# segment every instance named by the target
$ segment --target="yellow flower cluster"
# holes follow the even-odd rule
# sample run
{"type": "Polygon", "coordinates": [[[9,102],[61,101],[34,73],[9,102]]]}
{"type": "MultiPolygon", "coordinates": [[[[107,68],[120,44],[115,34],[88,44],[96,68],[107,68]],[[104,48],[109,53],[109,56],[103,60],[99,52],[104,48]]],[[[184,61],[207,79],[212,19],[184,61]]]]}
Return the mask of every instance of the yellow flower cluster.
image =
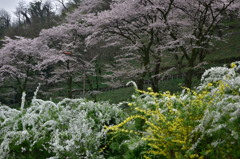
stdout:
{"type": "MultiPolygon", "coordinates": [[[[201,135],[196,132],[193,133],[194,128],[203,117],[204,112],[209,105],[213,104],[214,98],[216,96],[223,96],[226,89],[231,87],[225,83],[221,81],[217,81],[219,82],[209,83],[205,89],[198,93],[187,88],[185,94],[187,94],[189,99],[185,100],[180,99],[180,96],[175,94],[171,95],[168,91],[162,94],[154,93],[151,87],[147,89],[151,92],[148,92],[137,90],[138,92],[150,95],[155,102],[156,109],[143,109],[138,107],[135,102],[127,104],[130,106],[136,106],[134,109],[138,111],[141,115],[133,115],[127,118],[121,123],[117,125],[109,127],[105,126],[106,130],[112,130],[108,133],[118,133],[116,132],[132,133],[141,136],[141,139],[147,142],[151,149],[144,152],[144,158],[149,159],[151,155],[161,158],[198,158],[203,159],[204,155],[208,155],[211,151],[211,149],[206,150],[205,154],[201,156],[199,153],[194,153],[190,155],[186,153],[196,141],[193,140],[197,138],[201,135]],[[125,124],[131,120],[138,118],[143,119],[146,127],[144,131],[149,135],[143,135],[142,133],[136,132],[132,130],[126,130],[121,127],[125,124]],[[218,87],[218,91],[215,92],[213,96],[209,96],[210,89],[212,89],[208,87],[218,87]],[[159,94],[161,98],[160,103],[158,103],[158,98],[159,94]]],[[[230,147],[228,150],[230,151],[230,147]]]]}
{"type": "MultiPolygon", "coordinates": [[[[108,133],[126,132],[124,133],[134,133],[138,135],[143,135],[140,133],[132,131],[134,130],[130,130],[121,129],[122,126],[131,120],[137,118],[143,119],[147,127],[145,131],[150,135],[142,136],[142,140],[147,141],[149,146],[154,149],[145,152],[144,158],[149,159],[148,154],[152,155],[156,155],[163,156],[167,158],[171,158],[174,157],[179,158],[183,157],[180,152],[188,150],[190,148],[189,143],[190,142],[189,135],[193,129],[194,125],[193,121],[198,120],[202,118],[202,114],[197,114],[193,111],[198,108],[204,107],[202,100],[208,92],[205,92],[199,95],[195,92],[187,88],[187,94],[191,93],[197,97],[192,100],[190,105],[194,106],[196,107],[192,107],[185,109],[189,112],[187,116],[180,116],[181,112],[181,109],[178,110],[174,108],[176,103],[183,107],[185,107],[185,103],[178,98],[180,97],[175,95],[176,94],[171,95],[170,92],[166,92],[160,95],[163,97],[164,101],[159,105],[156,98],[159,94],[152,92],[152,90],[149,86],[148,90],[151,92],[147,92],[138,90],[138,92],[147,94],[151,95],[154,99],[158,109],[150,110],[151,109],[145,110],[135,107],[135,110],[144,114],[145,115],[134,115],[127,118],[121,123],[117,125],[109,127],[105,126],[105,130],[112,130],[108,133]],[[161,106],[166,106],[168,112],[162,113],[158,108],[161,106]],[[188,125],[185,121],[188,120],[193,122],[188,125]],[[178,99],[175,103],[172,99],[178,99]],[[150,116],[150,118],[144,117],[146,116],[150,116]],[[164,103],[164,105],[161,104],[164,103]]],[[[132,107],[133,103],[132,103],[127,104],[132,107]]]]}
{"type": "Polygon", "coordinates": [[[158,93],[153,92],[152,88],[150,87],[148,87],[148,90],[151,92],[147,92],[142,90],[135,90],[138,92],[144,94],[148,94],[154,97],[161,95],[158,93]]]}
{"type": "Polygon", "coordinates": [[[153,91],[151,87],[148,87],[149,92],[150,91],[153,91]]]}
{"type": "MultiPolygon", "coordinates": [[[[203,114],[210,111],[216,111],[216,102],[226,99],[226,94],[239,95],[239,88],[233,89],[233,85],[227,82],[227,80],[233,77],[229,76],[224,80],[215,81],[203,84],[207,86],[202,91],[198,92],[183,87],[186,91],[181,96],[179,95],[172,94],[168,91],[162,94],[154,93],[151,87],[147,87],[149,92],[137,90],[140,93],[150,95],[149,102],[143,101],[142,104],[140,99],[127,105],[134,106],[134,108],[140,115],[132,115],[119,124],[111,127],[106,127],[106,130],[112,130],[108,133],[122,132],[127,133],[132,133],[140,136],[141,139],[147,143],[150,148],[144,152],[143,158],[150,159],[152,155],[155,158],[173,158],[182,159],[180,158],[202,159],[216,153],[215,146],[211,146],[212,134],[210,134],[211,138],[202,133],[200,129],[210,129],[211,126],[201,122],[205,120],[206,114],[203,114]],[[121,127],[131,120],[139,118],[144,121],[143,133],[136,132],[132,130],[126,130],[121,127]],[[200,144],[200,147],[194,147],[195,143],[200,144]],[[198,127],[202,124],[204,128],[198,127]],[[155,102],[155,106],[152,105],[153,101],[155,102]],[[197,139],[201,139],[199,143],[197,139]],[[146,105],[149,106],[146,110],[146,105]],[[203,146],[204,150],[201,149],[203,146]]],[[[223,146],[220,145],[217,150],[217,154],[223,158],[229,158],[229,153],[233,154],[234,148],[231,141],[223,146]]],[[[233,99],[230,98],[226,101],[232,103],[237,102],[233,99]]],[[[236,69],[236,64],[232,63],[230,67],[236,69]]],[[[220,110],[219,115],[224,111],[220,110]]],[[[230,116],[226,116],[226,118],[230,118],[230,116]]]]}
{"type": "Polygon", "coordinates": [[[233,68],[237,65],[235,63],[231,63],[231,68],[233,68]]]}
{"type": "Polygon", "coordinates": [[[148,126],[146,131],[150,134],[146,137],[142,137],[143,140],[150,142],[149,144],[153,149],[145,152],[144,158],[149,158],[148,155],[153,155],[163,156],[167,158],[182,158],[189,157],[203,158],[204,156],[199,157],[197,153],[191,156],[186,156],[180,153],[181,151],[185,151],[190,149],[192,140],[190,140],[189,136],[193,129],[196,124],[195,121],[199,120],[203,117],[203,113],[199,113],[195,110],[199,109],[203,112],[206,108],[207,104],[204,104],[203,100],[209,92],[208,91],[204,91],[198,94],[194,91],[187,88],[185,88],[187,91],[187,95],[192,93],[195,97],[191,99],[190,104],[189,102],[190,107],[185,108],[187,116],[180,116],[184,113],[181,109],[173,111],[173,109],[176,104],[172,99],[173,97],[177,99],[177,104],[181,105],[183,108],[187,104],[180,100],[179,97],[174,94],[172,95],[168,91],[160,96],[166,97],[163,103],[168,108],[167,112],[163,114],[158,110],[152,110],[147,112],[143,110],[139,110],[147,115],[155,116],[149,121],[145,121],[148,126]],[[188,120],[188,125],[187,123],[188,120]]]}
{"type": "Polygon", "coordinates": [[[190,155],[190,157],[192,159],[200,157],[198,155],[198,154],[194,154],[190,155]]]}
{"type": "Polygon", "coordinates": [[[212,85],[212,83],[208,83],[208,87],[211,87],[212,85]]]}
{"type": "Polygon", "coordinates": [[[109,145],[112,141],[113,139],[117,137],[117,135],[116,135],[114,136],[113,136],[107,144],[99,151],[100,153],[104,151],[109,145]]]}
{"type": "Polygon", "coordinates": [[[147,120],[147,118],[141,115],[134,115],[132,116],[131,116],[126,119],[122,122],[120,124],[108,127],[109,126],[104,125],[104,129],[105,127],[104,131],[110,130],[113,132],[108,132],[108,134],[116,134],[116,135],[111,138],[110,141],[98,152],[103,152],[109,145],[115,137],[117,137],[117,133],[120,132],[127,133],[131,133],[136,135],[140,135],[138,136],[142,135],[141,133],[136,131],[123,129],[124,128],[119,128],[121,127],[128,122],[133,119],[139,118],[145,120],[147,120]]]}

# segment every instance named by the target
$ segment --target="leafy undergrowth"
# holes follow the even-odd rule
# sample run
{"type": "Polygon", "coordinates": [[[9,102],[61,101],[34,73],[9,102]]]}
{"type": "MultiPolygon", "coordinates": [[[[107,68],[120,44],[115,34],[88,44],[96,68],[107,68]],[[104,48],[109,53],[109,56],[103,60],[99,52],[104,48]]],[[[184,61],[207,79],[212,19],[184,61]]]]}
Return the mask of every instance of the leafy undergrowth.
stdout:
{"type": "Polygon", "coordinates": [[[130,158],[177,158],[181,159],[188,158],[240,158],[240,152],[239,148],[240,144],[240,100],[239,96],[240,86],[240,77],[239,73],[240,67],[240,62],[232,63],[231,68],[223,67],[217,67],[206,70],[202,77],[202,83],[197,87],[196,91],[191,91],[187,88],[184,88],[181,94],[177,95],[166,92],[160,94],[152,92],[151,88],[146,92],[137,90],[140,94],[133,95],[134,101],[128,104],[132,107],[132,115],[119,124],[112,126],[106,126],[105,130],[111,138],[102,151],[107,152],[112,155],[117,154],[118,151],[127,152],[119,157],[130,158]],[[123,136],[123,134],[128,138],[119,144],[119,136],[123,136]]]}
{"type": "MultiPolygon", "coordinates": [[[[107,102],[102,102],[96,103],[82,99],[65,99],[57,104],[51,101],[45,101],[34,98],[29,108],[24,108],[24,103],[22,103],[21,110],[12,109],[6,106],[0,106],[0,143],[1,141],[0,150],[0,158],[25,158],[29,159],[42,158],[104,158],[102,154],[99,153],[98,149],[103,143],[106,135],[103,130],[103,126],[119,123],[123,116],[123,112],[118,105],[111,105],[107,102]]],[[[25,94],[23,94],[23,102],[24,98],[25,94]]]]}
{"type": "MultiPolygon", "coordinates": [[[[20,110],[12,109],[6,106],[0,106],[0,158],[59,158],[97,158],[120,159],[125,158],[129,159],[136,158],[177,158],[181,159],[190,158],[240,158],[240,147],[240,100],[239,96],[240,90],[240,62],[236,62],[231,64],[231,68],[223,67],[215,67],[208,70],[202,75],[201,83],[194,91],[184,87],[181,94],[171,94],[168,91],[160,94],[152,92],[150,87],[145,91],[138,90],[135,85],[136,93],[132,95],[132,102],[128,104],[131,110],[127,116],[119,107],[125,103],[113,104],[106,102],[94,102],[81,99],[65,99],[56,104],[51,101],[44,101],[36,98],[36,93],[29,108],[25,108],[23,102],[20,110]]],[[[24,93],[22,100],[24,102],[24,93]]]]}

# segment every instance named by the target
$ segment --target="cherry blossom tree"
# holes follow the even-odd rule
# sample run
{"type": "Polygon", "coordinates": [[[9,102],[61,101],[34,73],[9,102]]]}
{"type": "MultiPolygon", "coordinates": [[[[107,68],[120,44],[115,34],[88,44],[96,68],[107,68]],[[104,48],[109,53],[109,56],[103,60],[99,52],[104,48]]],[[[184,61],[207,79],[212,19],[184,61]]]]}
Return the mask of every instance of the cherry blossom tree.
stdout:
{"type": "MultiPolygon", "coordinates": [[[[111,5],[111,10],[107,10],[97,14],[98,15],[89,15],[89,22],[96,26],[95,33],[93,34],[89,43],[93,43],[97,38],[102,40],[103,39],[110,42],[110,45],[115,45],[126,44],[125,48],[129,48],[129,52],[139,55],[138,61],[141,61],[142,65],[139,70],[145,70],[140,74],[142,75],[137,82],[140,89],[142,89],[143,80],[149,72],[155,72],[151,79],[156,79],[159,73],[160,62],[163,60],[162,56],[170,55],[174,55],[181,71],[185,74],[185,85],[190,88],[192,87],[192,79],[195,68],[203,63],[205,56],[204,51],[208,49],[212,44],[213,39],[216,40],[220,40],[214,32],[224,17],[223,13],[235,10],[239,5],[239,1],[235,0],[199,0],[195,1],[177,0],[164,0],[160,1],[152,0],[116,0],[111,5]],[[183,60],[187,60],[187,70],[183,70],[182,67],[183,60]],[[152,58],[156,61],[155,69],[151,68],[149,64],[153,63],[152,58]],[[103,35],[100,38],[99,35],[103,35]],[[163,54],[163,52],[168,54],[163,54]]],[[[136,70],[140,68],[137,66],[136,70]]]]}
{"type": "MultiPolygon", "coordinates": [[[[170,13],[171,5],[172,5],[171,1],[169,2],[163,1],[158,3],[163,7],[168,8],[162,14],[164,15],[157,15],[157,10],[153,8],[149,8],[150,5],[148,1],[130,0],[128,1],[115,1],[111,6],[111,10],[107,10],[102,12],[98,14],[98,16],[93,15],[89,15],[89,21],[96,27],[95,32],[90,38],[89,43],[94,43],[90,40],[103,39],[109,42],[108,46],[117,45],[124,45],[124,51],[126,54],[122,56],[123,58],[117,60],[120,65],[125,68],[120,71],[116,72],[112,74],[113,76],[117,74],[119,75],[114,77],[118,77],[121,76],[128,77],[132,80],[135,80],[139,88],[139,89],[143,89],[143,84],[144,80],[148,74],[159,75],[159,68],[162,57],[162,53],[163,49],[157,46],[162,45],[167,41],[163,37],[166,37],[166,26],[162,20],[163,18],[161,16],[166,16],[170,13]],[[131,59],[135,58],[133,63],[126,65],[126,60],[129,61],[130,60],[126,58],[129,54],[133,55],[131,59]],[[131,71],[131,75],[125,76],[131,71]],[[160,39],[159,33],[163,36],[160,39]],[[138,67],[133,68],[134,65],[138,67]]],[[[157,76],[151,78],[153,86],[154,91],[158,92],[158,80],[157,76]]]]}
{"type": "MultiPolygon", "coordinates": [[[[52,72],[53,76],[46,81],[49,83],[55,82],[56,83],[60,82],[67,81],[68,91],[68,97],[72,99],[72,88],[73,82],[77,82],[81,81],[85,77],[86,73],[94,72],[94,65],[93,61],[95,60],[95,56],[91,56],[87,50],[84,41],[85,38],[88,34],[88,32],[82,28],[76,25],[72,24],[65,23],[55,27],[44,30],[40,33],[40,39],[46,43],[49,47],[49,52],[41,54],[44,58],[43,62],[39,65],[43,68],[53,65],[55,68],[54,72],[52,72]]],[[[83,90],[85,93],[85,88],[83,90]]]]}
{"type": "Polygon", "coordinates": [[[97,55],[95,51],[91,51],[91,48],[86,46],[85,40],[92,32],[92,28],[85,20],[85,14],[97,11],[99,9],[103,8],[106,4],[104,0],[97,1],[93,0],[91,1],[85,1],[81,2],[81,6],[79,7],[78,12],[74,12],[68,15],[67,16],[65,22],[58,26],[48,29],[43,30],[40,34],[41,40],[45,42],[49,46],[49,50],[48,55],[44,54],[45,60],[41,63],[41,67],[46,67],[51,65],[55,67],[52,78],[47,79],[49,83],[54,82],[60,82],[67,81],[68,91],[68,97],[72,99],[72,87],[73,83],[78,83],[83,80],[83,98],[85,95],[85,82],[86,80],[92,90],[92,87],[89,80],[89,76],[95,76],[96,72],[95,67],[96,62],[95,62],[97,55]]]}
{"type": "Polygon", "coordinates": [[[192,78],[196,67],[200,66],[203,62],[207,51],[211,46],[214,47],[213,39],[215,41],[221,40],[221,37],[218,37],[218,34],[216,34],[217,28],[225,17],[224,14],[230,12],[239,8],[239,1],[235,0],[199,0],[186,2],[186,1],[179,0],[172,6],[174,7],[172,16],[169,19],[168,17],[164,18],[165,22],[169,28],[169,34],[173,40],[169,45],[171,49],[170,51],[175,53],[176,60],[182,70],[182,65],[184,60],[188,61],[187,62],[187,68],[185,73],[185,84],[188,88],[192,88],[192,78]],[[182,19],[179,21],[171,21],[176,19],[182,19]]]}
{"type": "Polygon", "coordinates": [[[0,49],[0,78],[2,82],[7,81],[14,79],[14,80],[16,84],[11,86],[8,86],[8,88],[12,88],[17,94],[18,100],[21,101],[22,93],[28,90],[27,86],[28,86],[29,81],[33,79],[37,82],[37,78],[40,74],[39,73],[38,63],[42,60],[40,54],[42,52],[46,50],[46,46],[41,43],[40,43],[38,39],[29,39],[21,37],[15,37],[18,39],[11,39],[7,37],[6,36],[4,41],[3,39],[4,44],[3,48],[0,49]]]}

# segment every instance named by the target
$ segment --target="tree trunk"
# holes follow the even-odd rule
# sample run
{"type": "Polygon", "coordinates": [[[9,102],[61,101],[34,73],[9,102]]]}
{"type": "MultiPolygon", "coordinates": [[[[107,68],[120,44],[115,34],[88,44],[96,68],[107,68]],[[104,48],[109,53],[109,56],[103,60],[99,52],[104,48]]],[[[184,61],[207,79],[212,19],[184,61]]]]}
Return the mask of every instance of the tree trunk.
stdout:
{"type": "MultiPolygon", "coordinates": [[[[72,75],[69,73],[67,80],[68,90],[68,98],[70,98],[71,100],[72,96],[72,75]]],[[[68,59],[67,64],[67,69],[70,70],[70,66],[69,65],[70,61],[68,59]]]]}
{"type": "Polygon", "coordinates": [[[159,87],[158,83],[159,79],[158,77],[154,77],[152,81],[152,86],[153,92],[158,93],[159,93],[159,87]]]}
{"type": "Polygon", "coordinates": [[[158,93],[159,91],[158,85],[158,81],[155,76],[154,79],[152,81],[152,86],[153,92],[158,93]]]}
{"type": "Polygon", "coordinates": [[[139,78],[139,79],[136,80],[136,85],[137,83],[138,90],[143,90],[144,84],[144,80],[147,74],[147,73],[148,72],[144,71],[139,78]]]}
{"type": "Polygon", "coordinates": [[[72,96],[72,77],[71,74],[68,78],[67,82],[68,84],[68,98],[70,98],[71,100],[72,96]]]}
{"type": "Polygon", "coordinates": [[[96,77],[96,81],[97,89],[96,87],[97,91],[99,89],[98,76],[97,74],[96,76],[95,79],[96,77]]]}
{"type": "Polygon", "coordinates": [[[28,74],[29,76],[28,71],[30,70],[27,70],[27,77],[24,79],[23,84],[22,84],[21,80],[17,77],[16,77],[18,85],[15,89],[14,87],[16,93],[17,93],[18,100],[21,102],[19,103],[21,107],[22,99],[22,95],[24,91],[26,91],[27,84],[28,80],[28,74]]]}
{"type": "MultiPolygon", "coordinates": [[[[188,67],[187,71],[185,75],[185,87],[190,88],[188,89],[192,89],[192,80],[194,73],[194,64],[196,60],[197,56],[198,55],[205,52],[201,51],[203,50],[193,49],[192,51],[192,55],[191,55],[192,57],[187,59],[188,63],[188,67]]],[[[203,58],[205,57],[205,54],[202,54],[203,58]]]]}
{"type": "Polygon", "coordinates": [[[137,85],[139,90],[143,90],[144,82],[144,78],[141,78],[137,80],[137,85]]]}
{"type": "Polygon", "coordinates": [[[83,88],[83,98],[85,98],[85,87],[86,83],[85,85],[86,79],[86,78],[85,65],[84,67],[83,65],[84,69],[84,75],[83,88]]]}
{"type": "Polygon", "coordinates": [[[190,88],[191,90],[192,86],[192,79],[194,72],[191,68],[190,70],[188,70],[185,76],[185,87],[190,88]]]}
{"type": "Polygon", "coordinates": [[[159,78],[160,77],[156,76],[157,75],[159,74],[160,70],[160,65],[161,59],[157,59],[156,62],[156,66],[154,71],[154,75],[155,75],[153,78],[151,78],[152,84],[152,86],[153,92],[158,93],[159,93],[158,83],[159,79],[159,78]]]}
{"type": "MultiPolygon", "coordinates": [[[[89,77],[89,76],[86,75],[86,80],[87,78],[86,82],[89,84],[90,90],[91,91],[95,90],[93,88],[93,86],[89,77]]],[[[90,96],[91,94],[91,96],[94,100],[94,102],[98,102],[97,101],[96,95],[91,93],[90,96]]],[[[96,77],[97,77],[97,76],[96,75],[96,77]]]]}
{"type": "MultiPolygon", "coordinates": [[[[200,63],[203,62],[204,59],[206,55],[206,53],[209,53],[209,51],[204,51],[202,48],[199,53],[199,61],[200,63]]],[[[201,77],[203,73],[204,70],[200,67],[201,68],[198,68],[197,74],[197,78],[200,79],[201,79],[201,77]]]]}

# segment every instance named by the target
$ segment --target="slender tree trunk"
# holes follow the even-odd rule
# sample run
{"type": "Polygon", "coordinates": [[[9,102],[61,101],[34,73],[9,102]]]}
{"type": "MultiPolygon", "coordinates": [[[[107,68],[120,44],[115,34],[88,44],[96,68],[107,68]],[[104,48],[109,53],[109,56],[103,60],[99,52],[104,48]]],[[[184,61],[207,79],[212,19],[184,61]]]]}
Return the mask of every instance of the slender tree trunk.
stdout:
{"type": "Polygon", "coordinates": [[[185,87],[190,88],[191,90],[192,86],[192,79],[194,74],[194,70],[190,69],[189,69],[186,74],[185,77],[185,87]]]}
{"type": "MultiPolygon", "coordinates": [[[[203,62],[204,59],[206,55],[206,50],[205,52],[202,48],[199,53],[199,61],[200,63],[203,62]]],[[[201,67],[199,68],[198,69],[197,74],[197,78],[200,79],[201,79],[201,77],[203,73],[203,69],[201,67]]]]}
{"type": "Polygon", "coordinates": [[[96,73],[95,79],[96,78],[97,91],[99,89],[99,78],[100,78],[101,83],[103,81],[101,80],[101,69],[100,66],[97,67],[97,69],[95,69],[95,73],[96,73]],[[98,78],[98,77],[100,77],[98,78]]]}
{"type": "Polygon", "coordinates": [[[72,96],[72,78],[71,74],[68,78],[68,82],[67,80],[68,86],[68,98],[70,98],[71,100],[72,96]]]}
{"type": "Polygon", "coordinates": [[[97,91],[99,89],[98,76],[96,74],[96,78],[95,76],[96,80],[96,81],[97,89],[96,87],[97,91]]]}
{"type": "Polygon", "coordinates": [[[22,84],[21,80],[17,77],[16,77],[18,85],[18,88],[14,88],[16,93],[17,93],[18,98],[20,102],[19,105],[21,106],[22,99],[22,95],[24,91],[26,91],[27,84],[28,82],[29,72],[29,68],[27,68],[27,70],[26,75],[27,75],[25,79],[24,79],[22,84]]]}
{"type": "MultiPolygon", "coordinates": [[[[69,73],[67,80],[68,90],[68,98],[70,98],[71,100],[72,96],[72,75],[69,73]]],[[[69,65],[70,61],[68,59],[67,64],[67,69],[70,70],[70,66],[69,65]]]]}
{"type": "Polygon", "coordinates": [[[84,67],[84,75],[83,88],[83,98],[85,98],[85,86],[86,78],[85,65],[84,67]]]}
{"type": "Polygon", "coordinates": [[[16,93],[17,93],[17,98],[19,102],[20,100],[19,105],[21,108],[21,99],[23,91],[21,86],[21,82],[19,78],[16,77],[18,85],[19,86],[13,87],[16,93]]]}
{"type": "Polygon", "coordinates": [[[158,93],[159,91],[158,84],[158,80],[154,79],[153,78],[152,86],[153,92],[158,93]]]}
{"type": "Polygon", "coordinates": [[[145,66],[145,71],[143,72],[141,76],[137,81],[137,85],[139,90],[143,90],[144,85],[144,81],[147,74],[149,72],[147,67],[149,64],[150,60],[149,53],[149,49],[148,49],[143,52],[145,56],[143,57],[142,57],[144,68],[145,66]]]}
{"type": "Polygon", "coordinates": [[[137,85],[139,90],[143,90],[144,82],[144,78],[141,78],[137,80],[137,85]]]}
{"type": "Polygon", "coordinates": [[[152,81],[152,86],[153,92],[159,93],[157,92],[159,92],[158,83],[158,77],[154,77],[150,80],[152,81]]]}
{"type": "Polygon", "coordinates": [[[195,49],[192,50],[192,54],[191,58],[187,59],[188,61],[188,67],[187,71],[185,75],[185,87],[190,88],[188,89],[192,89],[192,79],[194,74],[194,70],[193,67],[194,69],[194,64],[196,60],[197,56],[202,51],[195,49]]]}
{"type": "MultiPolygon", "coordinates": [[[[86,79],[88,79],[86,81],[89,85],[91,91],[93,91],[93,86],[89,77],[89,76],[86,75],[86,79]]],[[[91,94],[91,96],[94,100],[94,102],[97,102],[96,95],[95,94],[91,94]]]]}
{"type": "MultiPolygon", "coordinates": [[[[158,93],[159,91],[158,85],[159,77],[157,76],[153,76],[155,77],[151,78],[152,83],[152,87],[153,91],[154,92],[158,93]]],[[[156,66],[154,71],[154,75],[158,75],[160,71],[160,65],[161,59],[157,59],[156,62],[156,66]]]]}

